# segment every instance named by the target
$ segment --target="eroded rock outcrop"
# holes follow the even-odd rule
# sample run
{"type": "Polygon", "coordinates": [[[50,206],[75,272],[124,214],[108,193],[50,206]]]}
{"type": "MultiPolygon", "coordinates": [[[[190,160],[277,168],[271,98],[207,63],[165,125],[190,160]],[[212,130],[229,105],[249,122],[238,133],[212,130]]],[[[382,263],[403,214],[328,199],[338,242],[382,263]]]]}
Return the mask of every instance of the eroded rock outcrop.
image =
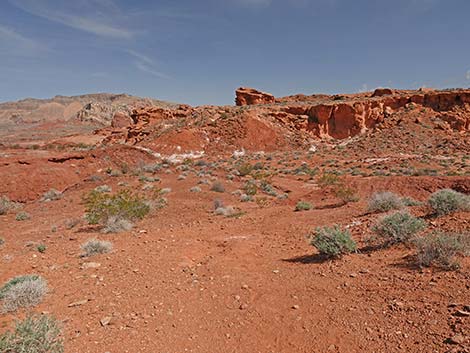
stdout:
{"type": "Polygon", "coordinates": [[[239,106],[253,105],[264,104],[268,104],[275,103],[275,97],[271,94],[259,91],[251,88],[246,88],[242,87],[236,90],[236,105],[239,106]]]}

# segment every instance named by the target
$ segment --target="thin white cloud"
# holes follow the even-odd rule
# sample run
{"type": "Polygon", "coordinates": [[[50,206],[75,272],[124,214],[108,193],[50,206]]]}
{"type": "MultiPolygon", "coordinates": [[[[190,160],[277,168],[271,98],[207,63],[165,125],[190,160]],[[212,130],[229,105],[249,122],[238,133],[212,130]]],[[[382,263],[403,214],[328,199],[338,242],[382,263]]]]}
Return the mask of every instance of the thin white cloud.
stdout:
{"type": "Polygon", "coordinates": [[[170,79],[170,76],[166,75],[166,74],[159,71],[142,62],[138,61],[137,61],[134,63],[136,68],[146,73],[153,75],[153,76],[165,79],[170,79]]]}
{"type": "Polygon", "coordinates": [[[7,54],[21,54],[25,55],[32,54],[38,54],[36,53],[46,50],[45,46],[38,42],[21,34],[12,28],[0,25],[0,48],[7,54]]]}
{"type": "Polygon", "coordinates": [[[130,30],[125,28],[121,23],[117,24],[118,21],[123,19],[118,7],[110,0],[86,0],[59,2],[52,0],[8,0],[15,6],[32,15],[44,18],[50,21],[58,23],[72,28],[103,37],[121,39],[131,39],[135,33],[130,30]],[[81,15],[87,13],[89,15],[81,15]]]}
{"type": "Polygon", "coordinates": [[[157,63],[153,59],[146,55],[131,49],[129,49],[124,51],[135,58],[134,65],[137,69],[143,72],[153,75],[153,76],[165,79],[170,79],[170,77],[166,74],[157,70],[156,67],[157,63]]]}

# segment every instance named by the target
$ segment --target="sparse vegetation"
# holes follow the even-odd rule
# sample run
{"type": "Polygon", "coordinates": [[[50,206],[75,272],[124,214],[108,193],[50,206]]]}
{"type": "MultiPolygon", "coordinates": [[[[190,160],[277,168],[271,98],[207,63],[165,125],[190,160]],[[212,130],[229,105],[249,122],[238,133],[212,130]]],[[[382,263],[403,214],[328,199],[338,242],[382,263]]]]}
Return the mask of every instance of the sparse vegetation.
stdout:
{"type": "Polygon", "coordinates": [[[112,249],[113,247],[111,242],[107,241],[103,241],[95,239],[91,239],[81,245],[81,248],[83,252],[81,256],[84,257],[88,257],[99,254],[109,253],[112,249]]]}
{"type": "Polygon", "coordinates": [[[332,227],[317,228],[314,233],[310,238],[310,243],[318,250],[320,254],[330,258],[340,257],[345,254],[355,252],[357,248],[355,241],[351,237],[349,230],[343,230],[340,226],[336,225],[332,227]]]}
{"type": "Polygon", "coordinates": [[[435,266],[447,270],[459,269],[460,265],[456,255],[460,254],[465,255],[470,252],[470,239],[468,235],[464,238],[466,236],[459,234],[450,234],[437,232],[424,237],[416,238],[415,242],[417,249],[416,260],[418,265],[426,267],[435,266]]]}
{"type": "Polygon", "coordinates": [[[374,241],[379,241],[383,247],[387,247],[397,243],[401,243],[409,241],[414,235],[422,230],[426,227],[425,221],[414,216],[409,213],[404,211],[405,212],[397,212],[382,218],[371,228],[376,235],[369,240],[374,241]]]}
{"type": "Polygon", "coordinates": [[[145,217],[150,212],[150,206],[139,196],[128,190],[121,191],[113,195],[97,192],[93,190],[86,196],[84,198],[86,212],[85,217],[90,224],[100,224],[109,226],[109,224],[119,222],[123,220],[129,223],[135,220],[139,220],[145,217]]]}
{"type": "Polygon", "coordinates": [[[40,201],[42,202],[46,202],[53,201],[61,199],[63,195],[62,192],[59,191],[54,189],[51,189],[45,193],[44,194],[41,199],[40,201]]]}
{"type": "Polygon", "coordinates": [[[454,212],[461,211],[466,211],[470,210],[470,197],[464,194],[458,192],[451,189],[444,189],[437,191],[430,196],[428,200],[429,205],[435,214],[439,216],[446,215],[454,212]]]}
{"type": "Polygon", "coordinates": [[[15,219],[18,221],[23,221],[28,220],[32,217],[26,212],[22,211],[18,213],[17,212],[15,219]]]}
{"type": "Polygon", "coordinates": [[[39,244],[36,249],[37,249],[37,251],[41,253],[45,253],[45,252],[47,248],[45,244],[39,244]]]}
{"type": "Polygon", "coordinates": [[[222,183],[218,181],[215,181],[212,185],[210,189],[212,191],[221,193],[225,192],[225,189],[222,183]]]}
{"type": "Polygon", "coordinates": [[[47,291],[47,282],[42,277],[34,275],[24,276],[16,277],[7,282],[0,290],[0,298],[3,302],[3,311],[8,312],[14,311],[20,308],[30,307],[35,306],[41,302],[43,297],[47,291]]]}
{"type": "Polygon", "coordinates": [[[300,201],[296,204],[295,211],[299,212],[300,211],[307,211],[311,209],[312,207],[312,205],[308,202],[304,201],[300,201]]]}
{"type": "Polygon", "coordinates": [[[377,192],[372,195],[368,203],[368,212],[386,212],[392,210],[398,210],[403,208],[404,204],[402,200],[399,196],[394,193],[387,191],[383,192],[377,192]]]}
{"type": "Polygon", "coordinates": [[[55,319],[45,315],[39,316],[28,316],[25,320],[17,322],[14,332],[7,332],[0,336],[0,352],[5,353],[60,353],[64,352],[63,343],[60,335],[61,333],[59,324],[55,319]]]}

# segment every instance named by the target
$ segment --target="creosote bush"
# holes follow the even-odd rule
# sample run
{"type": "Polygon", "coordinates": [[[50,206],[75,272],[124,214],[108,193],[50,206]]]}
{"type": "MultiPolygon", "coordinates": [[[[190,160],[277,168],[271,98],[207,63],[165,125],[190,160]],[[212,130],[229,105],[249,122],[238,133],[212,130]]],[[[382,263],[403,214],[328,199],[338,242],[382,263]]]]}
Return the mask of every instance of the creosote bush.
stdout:
{"type": "Polygon", "coordinates": [[[315,232],[310,238],[310,244],[317,248],[320,254],[330,258],[340,257],[345,254],[351,253],[357,251],[357,246],[354,240],[352,239],[349,231],[341,229],[337,224],[336,226],[330,227],[316,228],[315,232]]]}
{"type": "Polygon", "coordinates": [[[7,332],[0,336],[0,352],[5,353],[64,353],[63,343],[60,335],[61,331],[58,323],[55,319],[45,315],[40,316],[28,316],[25,320],[17,322],[14,332],[7,332]]]}
{"type": "Polygon", "coordinates": [[[51,189],[45,193],[44,194],[42,197],[40,201],[43,202],[53,201],[61,199],[63,195],[62,192],[59,191],[54,189],[51,189]]]}
{"type": "Polygon", "coordinates": [[[99,254],[109,253],[112,249],[112,243],[108,241],[103,241],[95,239],[91,239],[81,245],[81,248],[83,252],[82,257],[88,257],[99,254]]]}
{"type": "Polygon", "coordinates": [[[414,235],[422,230],[427,226],[425,221],[414,216],[407,212],[397,212],[393,214],[385,216],[378,221],[372,228],[373,231],[376,235],[369,240],[380,242],[383,247],[387,247],[397,243],[401,243],[409,241],[414,235]]]}
{"type": "Polygon", "coordinates": [[[398,210],[403,208],[404,204],[401,198],[397,194],[390,192],[387,191],[383,192],[377,192],[372,195],[368,203],[368,212],[386,212],[392,210],[398,210]]]}
{"type": "Polygon", "coordinates": [[[313,206],[309,203],[305,201],[300,201],[296,204],[295,211],[297,212],[302,211],[306,211],[311,209],[312,207],[313,206]]]}
{"type": "Polygon", "coordinates": [[[150,207],[147,202],[137,195],[128,190],[123,190],[113,195],[99,192],[94,190],[84,197],[85,208],[86,212],[85,216],[87,221],[91,224],[99,224],[106,225],[108,221],[125,220],[129,222],[142,219],[149,213],[150,207]]]}
{"type": "Polygon", "coordinates": [[[426,267],[433,266],[447,270],[453,270],[459,268],[460,266],[457,256],[459,255],[470,255],[470,235],[442,233],[433,233],[425,237],[419,237],[414,240],[417,250],[416,259],[417,265],[426,267]]]}
{"type": "Polygon", "coordinates": [[[23,308],[35,306],[40,303],[47,292],[47,282],[42,277],[34,275],[27,276],[22,276],[16,277],[8,281],[0,290],[0,298],[3,303],[3,312],[9,312],[14,311],[20,308],[23,308]]]}
{"type": "Polygon", "coordinates": [[[210,189],[212,191],[221,193],[225,192],[225,189],[222,183],[218,181],[215,181],[212,185],[210,189]]]}
{"type": "Polygon", "coordinates": [[[459,211],[470,211],[470,196],[460,193],[451,189],[443,189],[438,191],[437,191],[430,196],[428,200],[429,205],[435,214],[440,216],[448,214],[459,211]]]}

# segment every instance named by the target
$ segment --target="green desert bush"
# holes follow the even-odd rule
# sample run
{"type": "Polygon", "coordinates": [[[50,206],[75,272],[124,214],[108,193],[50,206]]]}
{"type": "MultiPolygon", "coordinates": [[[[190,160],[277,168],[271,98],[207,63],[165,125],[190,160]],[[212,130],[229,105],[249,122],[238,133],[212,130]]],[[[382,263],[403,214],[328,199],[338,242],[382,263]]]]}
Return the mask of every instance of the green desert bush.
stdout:
{"type": "Polygon", "coordinates": [[[111,242],[107,241],[103,241],[95,239],[91,239],[81,245],[81,250],[83,251],[82,256],[83,257],[88,257],[99,254],[109,253],[112,249],[113,247],[111,242]]]}
{"type": "Polygon", "coordinates": [[[122,190],[115,194],[100,193],[94,190],[84,197],[85,208],[86,212],[85,217],[90,224],[99,224],[106,225],[108,221],[125,220],[129,222],[142,219],[149,213],[150,207],[147,202],[137,195],[128,190],[122,190]]]}
{"type": "Polygon", "coordinates": [[[304,201],[299,201],[296,205],[295,210],[296,212],[303,211],[311,210],[312,206],[309,202],[304,201]]]}
{"type": "Polygon", "coordinates": [[[457,258],[458,254],[467,255],[470,253],[470,235],[444,233],[436,232],[424,237],[415,238],[415,244],[417,249],[416,260],[417,264],[424,267],[435,266],[447,270],[451,270],[459,268],[460,264],[457,258]]]}
{"type": "Polygon", "coordinates": [[[0,290],[0,298],[3,303],[3,312],[9,312],[14,311],[20,308],[32,307],[38,305],[42,300],[47,291],[47,282],[42,277],[34,275],[29,275],[23,276],[16,277],[8,281],[0,290]]]}
{"type": "Polygon", "coordinates": [[[398,210],[403,208],[404,204],[401,198],[397,194],[390,192],[387,191],[383,192],[377,192],[372,195],[368,203],[368,212],[386,212],[392,210],[398,210]]]}
{"type": "Polygon", "coordinates": [[[372,231],[376,234],[371,239],[371,241],[379,241],[383,247],[387,247],[397,243],[401,243],[409,241],[414,235],[422,230],[426,227],[426,222],[423,220],[414,216],[407,212],[397,212],[383,217],[372,227],[372,231]]]}
{"type": "Polygon", "coordinates": [[[316,228],[315,232],[310,238],[310,244],[317,248],[320,254],[330,258],[340,257],[345,254],[355,252],[357,248],[355,241],[351,237],[349,230],[343,230],[340,226],[336,225],[331,227],[316,228]]]}
{"type": "Polygon", "coordinates": [[[430,196],[428,200],[429,205],[433,211],[437,215],[444,215],[452,213],[458,211],[466,211],[470,210],[470,197],[466,195],[451,189],[443,189],[438,191],[437,191],[430,196]]]}
{"type": "Polygon", "coordinates": [[[4,215],[8,213],[8,212],[11,208],[11,202],[8,197],[4,196],[0,197],[0,215],[4,215]]]}
{"type": "Polygon", "coordinates": [[[60,336],[61,332],[59,324],[55,319],[45,315],[39,316],[28,316],[25,320],[17,322],[14,332],[7,332],[0,336],[0,352],[5,353],[63,353],[64,351],[62,340],[60,336]]]}

